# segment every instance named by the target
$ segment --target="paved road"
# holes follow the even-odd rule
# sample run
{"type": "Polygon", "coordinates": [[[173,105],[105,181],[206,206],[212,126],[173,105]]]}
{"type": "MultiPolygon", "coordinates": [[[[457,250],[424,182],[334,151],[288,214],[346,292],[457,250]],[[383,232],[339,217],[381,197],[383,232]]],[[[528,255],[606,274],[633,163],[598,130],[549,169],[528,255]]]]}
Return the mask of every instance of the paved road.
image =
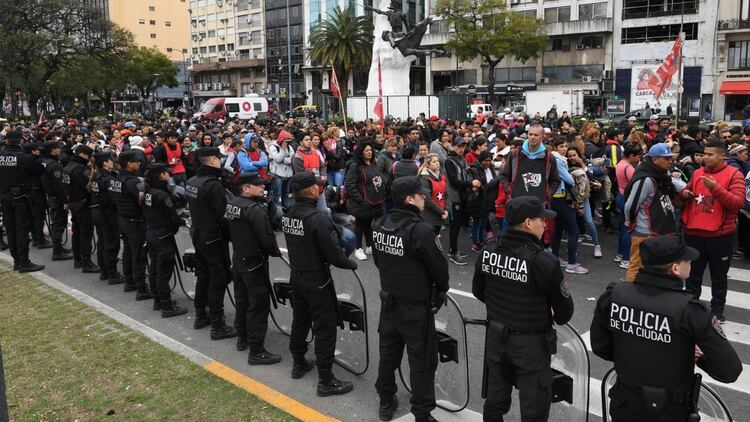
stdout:
{"type": "MultiPolygon", "coordinates": [[[[158,312],[151,311],[152,301],[135,302],[133,293],[124,294],[119,286],[108,286],[95,275],[83,274],[72,268],[72,261],[50,262],[50,250],[31,250],[32,261],[47,265],[46,274],[99,300],[125,314],[307,405],[345,421],[377,421],[377,396],[374,389],[377,367],[377,322],[379,308],[377,271],[371,258],[360,264],[359,274],[363,282],[368,305],[370,361],[370,368],[363,376],[353,376],[337,366],[333,368],[339,378],[354,380],[355,388],[351,394],[336,398],[318,398],[315,394],[316,377],[314,373],[296,382],[290,378],[291,358],[288,352],[288,338],[271,324],[266,345],[269,350],[282,354],[284,360],[278,365],[267,367],[249,367],[246,363],[246,353],[235,351],[234,340],[210,341],[208,328],[198,331],[192,329],[193,311],[185,317],[162,319],[158,312]]],[[[600,234],[605,257],[594,260],[592,247],[586,243],[579,249],[579,262],[591,270],[588,275],[568,275],[570,290],[575,300],[576,310],[571,323],[586,340],[595,300],[609,282],[623,280],[625,272],[612,260],[616,246],[615,235],[600,234]]],[[[745,363],[750,363],[750,264],[740,260],[732,260],[725,330],[745,363]]],[[[484,327],[468,326],[467,332],[470,399],[466,411],[460,415],[442,419],[453,420],[477,420],[482,408],[480,393],[484,327]]],[[[467,318],[485,318],[484,307],[470,295],[473,266],[460,267],[450,264],[451,295],[467,318]]],[[[706,376],[705,381],[724,398],[736,419],[750,412],[750,372],[747,368],[736,384],[725,386],[714,382],[706,376]]],[[[600,420],[601,411],[599,381],[611,365],[589,353],[591,370],[590,421],[600,420]]],[[[341,329],[341,358],[353,362],[361,368],[363,363],[364,337],[361,333],[341,329]]],[[[340,293],[354,292],[354,276],[338,270],[334,275],[340,293]]],[[[462,378],[454,367],[442,372],[439,389],[445,386],[455,388],[462,378]]],[[[288,279],[288,270],[279,259],[273,259],[271,278],[280,282],[288,279]]],[[[408,413],[408,397],[400,389],[399,396],[401,405],[398,411],[399,417],[408,413]]],[[[194,289],[193,274],[181,273],[185,288],[192,296],[194,289]]],[[[191,248],[187,232],[181,231],[177,238],[180,248],[191,248]]],[[[449,315],[444,308],[439,315],[454,330],[455,315],[449,315]]],[[[227,297],[226,304],[228,322],[234,320],[234,308],[227,297]]],[[[469,251],[472,264],[476,257],[468,248],[468,234],[462,234],[463,249],[469,251]]],[[[178,286],[174,295],[182,305],[190,305],[178,286]]],[[[281,308],[277,314],[282,325],[289,315],[281,308]]],[[[519,420],[515,405],[509,420],[519,420]]],[[[560,405],[555,405],[552,412],[566,412],[560,405]]],[[[361,302],[361,295],[355,292],[352,301],[361,302]]],[[[280,234],[280,244],[284,243],[280,234]]]]}

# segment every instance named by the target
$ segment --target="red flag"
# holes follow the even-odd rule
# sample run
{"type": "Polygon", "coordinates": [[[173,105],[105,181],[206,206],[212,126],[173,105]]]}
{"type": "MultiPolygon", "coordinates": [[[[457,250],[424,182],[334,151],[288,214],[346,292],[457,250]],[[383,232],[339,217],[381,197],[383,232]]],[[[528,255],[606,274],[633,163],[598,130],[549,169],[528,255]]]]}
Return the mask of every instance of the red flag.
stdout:
{"type": "Polygon", "coordinates": [[[41,126],[44,120],[44,110],[42,110],[42,111],[39,118],[37,126],[41,126]]]}
{"type": "Polygon", "coordinates": [[[378,53],[378,71],[379,93],[378,98],[374,108],[374,112],[377,117],[379,117],[381,127],[384,127],[384,112],[383,108],[382,87],[382,71],[380,57],[378,53]]]}
{"type": "Polygon", "coordinates": [[[332,64],[332,73],[330,83],[330,88],[335,98],[341,98],[341,95],[340,88],[337,76],[335,70],[334,66],[332,64]]]}
{"type": "Polygon", "coordinates": [[[664,90],[671,84],[672,78],[677,69],[677,64],[680,60],[681,48],[681,34],[675,42],[670,52],[656,71],[649,79],[646,83],[653,92],[658,101],[664,90]]]}

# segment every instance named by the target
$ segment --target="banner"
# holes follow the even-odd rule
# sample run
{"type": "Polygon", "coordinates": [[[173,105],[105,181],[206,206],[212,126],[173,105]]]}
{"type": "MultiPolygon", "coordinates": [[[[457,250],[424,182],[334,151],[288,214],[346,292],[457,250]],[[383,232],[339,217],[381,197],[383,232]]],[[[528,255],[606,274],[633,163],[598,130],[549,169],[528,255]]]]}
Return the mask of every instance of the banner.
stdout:
{"type": "Polygon", "coordinates": [[[334,66],[332,64],[331,68],[332,76],[331,74],[330,88],[334,97],[337,98],[341,99],[340,87],[334,66]]]}
{"type": "Polygon", "coordinates": [[[656,72],[661,65],[655,64],[649,65],[633,65],[631,76],[631,88],[630,111],[646,108],[646,104],[653,109],[660,108],[665,114],[667,106],[671,104],[673,109],[675,109],[677,100],[678,88],[678,74],[676,71],[672,76],[671,80],[666,84],[659,99],[659,106],[656,105],[657,100],[651,87],[649,87],[648,82],[656,72]]]}

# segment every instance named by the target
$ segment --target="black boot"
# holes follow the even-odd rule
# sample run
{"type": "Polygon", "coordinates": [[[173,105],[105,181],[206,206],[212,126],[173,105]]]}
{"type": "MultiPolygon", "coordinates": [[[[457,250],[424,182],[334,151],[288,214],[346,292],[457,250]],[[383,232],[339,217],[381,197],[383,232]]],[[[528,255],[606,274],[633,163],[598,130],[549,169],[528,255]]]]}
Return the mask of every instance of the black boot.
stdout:
{"type": "Polygon", "coordinates": [[[82,264],[82,272],[85,273],[100,273],[101,269],[90,260],[84,260],[82,264]]]}
{"type": "Polygon", "coordinates": [[[137,290],[137,288],[135,284],[132,280],[127,280],[126,278],[125,283],[123,290],[125,293],[132,292],[137,290]]]}
{"type": "Polygon", "coordinates": [[[353,384],[348,381],[343,381],[339,380],[332,376],[329,380],[325,381],[319,380],[317,388],[317,395],[320,397],[325,397],[333,395],[340,395],[345,394],[353,390],[353,384]]]}
{"type": "Polygon", "coordinates": [[[83,264],[83,261],[80,259],[76,259],[74,256],[74,269],[78,269],[82,268],[83,264]]]}
{"type": "Polygon", "coordinates": [[[433,418],[431,414],[429,414],[425,415],[415,416],[415,422],[437,422],[437,419],[433,418]]]}
{"type": "Polygon", "coordinates": [[[33,272],[40,271],[45,269],[45,265],[41,265],[35,264],[29,261],[27,263],[19,265],[18,270],[21,273],[33,272]]]}
{"type": "Polygon", "coordinates": [[[255,353],[251,352],[248,357],[248,365],[268,365],[275,364],[281,361],[281,356],[269,352],[262,346],[255,351],[255,353]]]}
{"type": "Polygon", "coordinates": [[[384,402],[381,398],[379,409],[379,417],[381,421],[391,421],[395,412],[398,407],[398,398],[394,395],[390,400],[384,402]]]}
{"type": "Polygon", "coordinates": [[[153,296],[149,290],[145,288],[141,289],[139,289],[136,295],[135,300],[137,301],[141,301],[151,299],[153,298],[153,296]]]}
{"type": "Polygon", "coordinates": [[[109,279],[109,278],[108,274],[103,271],[102,270],[99,274],[99,280],[101,281],[105,281],[109,279]]]}
{"type": "Polygon", "coordinates": [[[73,259],[71,252],[61,247],[54,247],[53,250],[52,257],[52,261],[58,261],[69,260],[73,259]]]}
{"type": "Polygon", "coordinates": [[[232,338],[237,336],[235,329],[225,324],[225,321],[223,315],[213,316],[212,314],[211,319],[211,340],[220,340],[228,338],[232,338]]]}
{"type": "Polygon", "coordinates": [[[201,329],[206,327],[210,325],[210,321],[207,313],[205,308],[196,308],[196,315],[194,323],[194,329],[201,329]]]}
{"type": "Polygon", "coordinates": [[[39,249],[45,249],[52,248],[53,246],[51,242],[44,237],[43,237],[38,241],[37,241],[35,246],[39,249]]]}
{"type": "Polygon", "coordinates": [[[294,379],[299,379],[303,377],[306,373],[312,370],[316,366],[313,360],[306,359],[302,359],[295,359],[293,365],[291,376],[294,379]]]}
{"type": "Polygon", "coordinates": [[[115,285],[124,283],[125,281],[123,277],[119,272],[115,271],[115,272],[111,274],[107,274],[109,275],[108,281],[107,279],[109,285],[115,285]]]}
{"type": "Polygon", "coordinates": [[[153,310],[155,311],[159,311],[163,309],[169,309],[174,305],[176,305],[176,300],[169,300],[169,304],[168,305],[163,307],[162,302],[163,301],[158,298],[154,298],[153,310]]]}
{"type": "Polygon", "coordinates": [[[173,305],[172,305],[170,309],[163,309],[161,310],[161,314],[162,318],[168,318],[176,316],[183,315],[188,313],[188,309],[175,304],[173,305]]]}
{"type": "Polygon", "coordinates": [[[237,339],[236,350],[239,351],[244,351],[248,349],[249,345],[246,335],[240,334],[238,333],[237,339]]]}

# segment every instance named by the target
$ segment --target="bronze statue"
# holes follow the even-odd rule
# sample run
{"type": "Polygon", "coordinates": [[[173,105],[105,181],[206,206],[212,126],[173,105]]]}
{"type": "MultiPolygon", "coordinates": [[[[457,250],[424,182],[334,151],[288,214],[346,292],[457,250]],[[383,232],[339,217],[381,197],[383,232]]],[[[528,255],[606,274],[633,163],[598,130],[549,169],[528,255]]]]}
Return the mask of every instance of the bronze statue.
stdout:
{"type": "Polygon", "coordinates": [[[394,0],[389,6],[387,11],[383,11],[366,5],[363,6],[367,10],[386,16],[391,27],[391,31],[383,31],[381,36],[384,41],[388,41],[392,48],[399,50],[404,57],[412,55],[419,56],[426,56],[432,53],[438,53],[442,50],[419,48],[422,39],[428,27],[432,20],[432,17],[428,17],[419,22],[413,28],[409,24],[406,16],[401,9],[401,3],[394,0]]]}

